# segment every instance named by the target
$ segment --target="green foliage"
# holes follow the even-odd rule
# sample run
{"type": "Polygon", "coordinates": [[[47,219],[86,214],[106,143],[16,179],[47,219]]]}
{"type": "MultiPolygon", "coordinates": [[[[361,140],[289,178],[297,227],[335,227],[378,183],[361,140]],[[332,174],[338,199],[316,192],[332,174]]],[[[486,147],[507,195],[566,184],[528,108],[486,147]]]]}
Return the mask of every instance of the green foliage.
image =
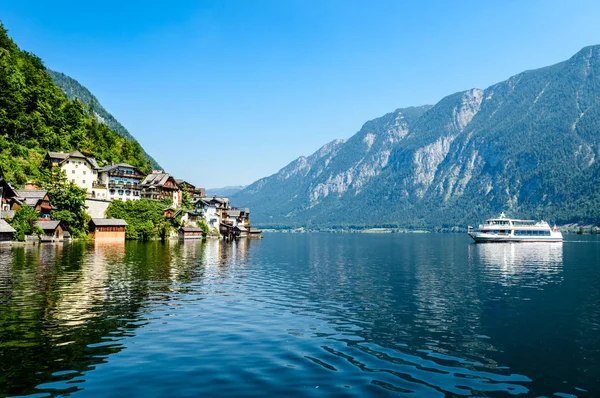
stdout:
{"type": "Polygon", "coordinates": [[[209,227],[207,223],[203,220],[195,222],[197,223],[197,227],[202,229],[204,235],[207,235],[209,232],[209,227]]]}
{"type": "Polygon", "coordinates": [[[145,241],[157,238],[163,239],[167,239],[173,228],[177,228],[178,224],[177,220],[165,220],[164,215],[165,203],[161,201],[156,201],[145,199],[141,199],[136,201],[122,201],[116,200],[111,202],[106,211],[106,216],[110,218],[118,218],[123,219],[129,224],[126,228],[126,239],[133,240],[143,240],[145,241]]]}
{"type": "MultiPolygon", "coordinates": [[[[100,120],[112,130],[128,140],[128,141],[137,142],[124,126],[119,123],[99,102],[95,96],[85,87],[81,85],[78,81],[62,73],[47,69],[47,71],[55,83],[66,95],[71,100],[76,100],[80,101],[87,106],[88,112],[94,118],[100,120]]],[[[162,169],[162,167],[148,154],[142,149],[144,155],[151,164],[153,169],[162,169]]]]}
{"type": "Polygon", "coordinates": [[[15,215],[10,223],[16,231],[14,234],[14,240],[19,241],[25,241],[25,235],[38,235],[43,234],[43,230],[35,225],[35,224],[38,219],[38,217],[34,209],[28,206],[23,206],[22,208],[16,211],[15,215]]]}
{"type": "Polygon", "coordinates": [[[183,209],[193,209],[193,206],[192,199],[189,194],[187,189],[187,185],[184,183],[181,189],[182,195],[181,201],[181,205],[183,209]]]}
{"type": "Polygon", "coordinates": [[[86,196],[86,190],[77,186],[66,179],[63,171],[53,170],[52,174],[47,171],[42,172],[39,182],[43,188],[48,190],[52,205],[51,217],[55,220],[60,220],[64,222],[65,226],[73,238],[85,238],[87,234],[90,218],[86,211],[86,206],[85,202],[86,196]]]}
{"type": "Polygon", "coordinates": [[[96,158],[100,165],[112,162],[126,162],[145,171],[151,170],[151,164],[145,159],[143,150],[137,142],[124,138],[89,114],[83,104],[77,100],[69,100],[65,95],[53,82],[41,60],[33,54],[20,50],[17,46],[7,35],[5,28],[0,23],[0,160],[7,180],[21,185],[28,179],[39,179],[46,151],[70,151],[77,149],[96,158]]]}

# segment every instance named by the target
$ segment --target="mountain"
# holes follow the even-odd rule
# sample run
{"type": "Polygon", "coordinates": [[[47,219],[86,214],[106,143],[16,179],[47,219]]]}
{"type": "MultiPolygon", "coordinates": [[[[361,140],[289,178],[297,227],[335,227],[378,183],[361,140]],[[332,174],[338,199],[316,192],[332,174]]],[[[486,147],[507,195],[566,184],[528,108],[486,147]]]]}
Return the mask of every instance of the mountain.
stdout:
{"type": "Polygon", "coordinates": [[[273,175],[259,180],[231,197],[232,202],[253,208],[253,222],[261,225],[382,226],[449,228],[474,224],[503,211],[513,217],[540,218],[559,223],[598,223],[600,219],[600,120],[600,45],[583,49],[568,60],[545,68],[523,72],[484,90],[473,89],[453,94],[430,106],[401,109],[368,122],[351,139],[333,141],[308,157],[300,157],[273,175]]]}
{"type": "Polygon", "coordinates": [[[6,179],[10,182],[21,184],[30,179],[39,179],[42,175],[44,157],[48,151],[70,151],[77,149],[86,154],[94,156],[100,165],[123,162],[128,163],[147,172],[151,170],[151,163],[145,159],[143,149],[136,141],[125,138],[98,121],[81,102],[69,99],[54,83],[40,58],[28,52],[20,50],[16,44],[8,37],[6,29],[0,23],[0,166],[6,179]]]}
{"type": "Polygon", "coordinates": [[[233,195],[238,192],[245,188],[245,186],[228,186],[220,188],[211,188],[206,190],[206,194],[208,197],[217,196],[229,197],[229,196],[233,195]]]}
{"type": "MultiPolygon", "coordinates": [[[[70,100],[77,99],[90,108],[98,121],[106,125],[111,129],[130,141],[138,142],[121,123],[120,123],[104,108],[93,94],[76,80],[62,73],[47,69],[47,71],[55,83],[66,95],[70,100]]],[[[144,155],[151,164],[153,169],[163,169],[154,158],[144,151],[144,155]]]]}

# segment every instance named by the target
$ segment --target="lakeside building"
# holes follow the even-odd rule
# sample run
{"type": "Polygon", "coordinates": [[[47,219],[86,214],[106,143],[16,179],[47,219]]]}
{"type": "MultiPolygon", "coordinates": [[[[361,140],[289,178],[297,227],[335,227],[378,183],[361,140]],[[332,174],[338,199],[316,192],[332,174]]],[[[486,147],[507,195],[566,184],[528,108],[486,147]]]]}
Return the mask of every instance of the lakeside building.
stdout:
{"type": "Polygon", "coordinates": [[[142,191],[141,184],[145,177],[145,174],[137,168],[126,163],[121,163],[114,165],[108,165],[98,169],[98,179],[94,187],[99,191],[92,191],[92,197],[99,197],[93,195],[102,194],[105,190],[105,199],[111,201],[116,199],[121,200],[139,200],[142,196],[142,191]]]}
{"type": "Polygon", "coordinates": [[[5,220],[0,218],[0,242],[12,241],[13,240],[13,236],[16,231],[13,227],[8,224],[5,220]]]}
{"type": "Polygon", "coordinates": [[[198,199],[194,204],[194,211],[208,225],[210,230],[214,229],[219,230],[220,222],[220,217],[217,211],[217,206],[216,202],[210,202],[204,198],[202,199],[198,199]]]}
{"type": "Polygon", "coordinates": [[[202,239],[203,237],[203,232],[201,228],[195,227],[181,227],[179,230],[179,238],[184,240],[191,239],[202,239]]]}
{"type": "Polygon", "coordinates": [[[125,220],[121,219],[92,218],[87,226],[89,231],[88,235],[91,239],[106,241],[125,241],[125,228],[128,224],[125,220]]]}
{"type": "Polygon", "coordinates": [[[49,167],[58,167],[65,172],[67,179],[79,187],[84,189],[88,192],[92,191],[93,182],[97,180],[97,171],[99,168],[96,159],[83,155],[80,151],[76,150],[68,153],[60,152],[48,152],[46,157],[49,167]]]}
{"type": "Polygon", "coordinates": [[[36,222],[36,226],[40,227],[44,231],[44,235],[40,236],[41,241],[46,242],[50,242],[63,241],[65,228],[61,221],[56,220],[54,221],[40,221],[36,222]]]}
{"type": "Polygon", "coordinates": [[[170,174],[160,171],[154,172],[149,175],[147,175],[140,185],[142,189],[141,197],[143,198],[156,200],[171,199],[174,207],[180,207],[181,203],[181,191],[174,177],[170,174]]]}

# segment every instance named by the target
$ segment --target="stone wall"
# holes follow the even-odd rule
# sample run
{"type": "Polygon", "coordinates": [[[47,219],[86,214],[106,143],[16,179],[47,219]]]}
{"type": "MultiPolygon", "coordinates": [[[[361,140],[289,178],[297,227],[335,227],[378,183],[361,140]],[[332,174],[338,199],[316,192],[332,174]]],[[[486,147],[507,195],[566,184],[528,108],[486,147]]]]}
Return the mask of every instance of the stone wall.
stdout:
{"type": "Polygon", "coordinates": [[[108,207],[110,203],[109,201],[105,201],[96,199],[86,199],[85,203],[87,207],[86,213],[91,216],[89,217],[96,218],[106,218],[105,212],[108,207]]]}

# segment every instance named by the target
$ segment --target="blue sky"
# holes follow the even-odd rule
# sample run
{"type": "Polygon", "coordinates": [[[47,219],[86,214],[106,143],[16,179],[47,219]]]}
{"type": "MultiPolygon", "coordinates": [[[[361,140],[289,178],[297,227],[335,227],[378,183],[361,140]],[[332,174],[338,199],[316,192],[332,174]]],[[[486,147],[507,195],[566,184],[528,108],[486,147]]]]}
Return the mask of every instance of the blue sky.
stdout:
{"type": "Polygon", "coordinates": [[[299,156],[308,155],[335,138],[349,138],[367,121],[400,107],[435,103],[448,94],[475,87],[484,88],[522,71],[564,61],[586,45],[600,44],[600,2],[594,1],[337,1],[333,0],[181,1],[31,1],[1,0],[0,18],[19,47],[40,56],[48,67],[72,76],[93,92],[108,111],[112,113],[170,173],[204,187],[246,184],[274,173],[299,156]]]}

